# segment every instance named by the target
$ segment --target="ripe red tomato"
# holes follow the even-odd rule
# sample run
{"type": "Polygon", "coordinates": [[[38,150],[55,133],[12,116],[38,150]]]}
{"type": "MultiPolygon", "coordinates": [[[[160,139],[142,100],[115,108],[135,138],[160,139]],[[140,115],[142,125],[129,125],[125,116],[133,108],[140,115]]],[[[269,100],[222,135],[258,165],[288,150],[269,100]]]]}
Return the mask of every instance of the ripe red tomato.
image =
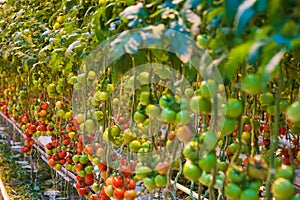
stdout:
{"type": "Polygon", "coordinates": [[[78,193],[81,197],[82,196],[86,195],[88,191],[87,188],[83,187],[82,187],[78,189],[78,193]]]}
{"type": "Polygon", "coordinates": [[[118,188],[122,186],[124,184],[124,180],[119,176],[116,176],[112,178],[112,184],[114,188],[118,188]]]}
{"type": "Polygon", "coordinates": [[[136,185],[136,182],[132,179],[130,178],[126,180],[126,186],[125,184],[126,189],[131,190],[135,189],[136,185]]]}
{"type": "Polygon", "coordinates": [[[113,194],[114,198],[119,199],[125,198],[124,197],[125,189],[120,188],[116,188],[116,190],[115,188],[113,194]]]}

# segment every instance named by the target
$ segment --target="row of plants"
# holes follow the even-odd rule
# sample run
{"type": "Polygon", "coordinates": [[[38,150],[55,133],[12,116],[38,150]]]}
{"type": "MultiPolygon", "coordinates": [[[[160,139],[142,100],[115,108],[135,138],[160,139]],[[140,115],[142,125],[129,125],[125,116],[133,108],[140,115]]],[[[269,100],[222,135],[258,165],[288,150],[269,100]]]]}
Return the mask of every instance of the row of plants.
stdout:
{"type": "MultiPolygon", "coordinates": [[[[22,160],[23,154],[17,152],[13,152],[9,149],[8,149],[6,144],[0,143],[0,158],[1,160],[0,165],[1,179],[4,183],[6,189],[8,193],[10,199],[18,200],[18,199],[22,200],[37,199],[45,199],[43,192],[44,191],[52,187],[52,183],[51,178],[47,173],[43,173],[40,169],[39,178],[35,184],[31,179],[31,174],[29,170],[22,168],[21,164],[17,163],[17,160],[22,160]],[[48,179],[51,182],[47,182],[48,179]]],[[[48,166],[48,173],[50,172],[50,168],[48,166]]],[[[45,171],[46,164],[43,170],[45,171]]]]}
{"type": "Polygon", "coordinates": [[[30,154],[34,141],[33,137],[50,136],[52,141],[46,145],[49,166],[59,171],[63,166],[77,174],[76,188],[79,194],[90,199],[132,199],[145,194],[141,191],[136,191],[136,182],[142,182],[148,192],[162,191],[165,198],[174,198],[178,194],[175,184],[179,181],[202,196],[207,196],[211,199],[258,199],[262,196],[268,199],[298,199],[293,184],[295,173],[300,160],[299,145],[300,112],[299,93],[299,6],[297,1],[240,1],[236,0],[216,1],[187,0],[183,1],[132,1],[128,0],[106,1],[81,0],[45,1],[18,0],[1,3],[0,32],[1,39],[0,98],[0,110],[8,117],[14,119],[26,136],[22,152],[30,154]],[[209,71],[218,70],[222,80],[205,77],[206,73],[198,73],[199,67],[191,65],[196,60],[198,53],[209,65],[202,69],[209,71]],[[158,38],[167,38],[158,49],[143,48],[143,44],[157,45],[158,38]],[[98,47],[99,43],[105,44],[106,39],[110,39],[110,45],[98,47]],[[109,59],[114,60],[106,66],[109,59]],[[196,42],[194,46],[189,38],[196,42]],[[166,51],[174,48],[175,52],[166,51]],[[111,55],[122,55],[115,58],[111,55]]]}

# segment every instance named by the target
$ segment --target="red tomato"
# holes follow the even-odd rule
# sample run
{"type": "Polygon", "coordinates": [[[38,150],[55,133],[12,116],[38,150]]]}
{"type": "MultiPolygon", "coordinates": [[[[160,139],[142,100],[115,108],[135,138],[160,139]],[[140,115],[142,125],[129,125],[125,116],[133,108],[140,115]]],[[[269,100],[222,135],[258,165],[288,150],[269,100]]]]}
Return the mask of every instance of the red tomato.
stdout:
{"type": "Polygon", "coordinates": [[[118,188],[122,186],[124,182],[124,181],[120,176],[116,176],[112,178],[112,184],[114,188],[118,188]]]}
{"type": "Polygon", "coordinates": [[[113,196],[114,194],[114,198],[119,199],[125,198],[124,197],[125,190],[121,188],[116,188],[114,191],[113,196]]]}
{"type": "Polygon", "coordinates": [[[87,188],[83,187],[82,187],[78,189],[78,193],[81,197],[82,196],[86,195],[88,191],[87,188]]]}
{"type": "Polygon", "coordinates": [[[135,189],[136,185],[135,181],[132,179],[127,179],[126,182],[126,189],[131,190],[135,189]]]}

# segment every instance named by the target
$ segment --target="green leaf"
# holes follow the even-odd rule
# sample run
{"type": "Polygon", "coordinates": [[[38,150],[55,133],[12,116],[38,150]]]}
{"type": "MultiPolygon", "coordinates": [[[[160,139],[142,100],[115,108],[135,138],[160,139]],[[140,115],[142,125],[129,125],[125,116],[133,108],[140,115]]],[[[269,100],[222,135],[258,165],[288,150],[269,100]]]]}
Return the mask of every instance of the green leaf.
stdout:
{"type": "Polygon", "coordinates": [[[255,7],[256,12],[261,13],[265,11],[268,5],[268,0],[256,0],[255,7]]]}
{"type": "Polygon", "coordinates": [[[272,57],[268,63],[264,68],[263,76],[263,80],[264,84],[262,85],[266,85],[270,78],[271,77],[275,75],[279,68],[280,67],[279,64],[286,51],[285,49],[282,49],[272,57]]]}
{"type": "Polygon", "coordinates": [[[261,49],[265,43],[266,42],[262,42],[260,41],[255,43],[254,43],[251,48],[249,52],[248,59],[249,63],[252,65],[254,64],[261,53],[261,49]]]}
{"type": "Polygon", "coordinates": [[[290,49],[295,49],[300,47],[300,37],[299,37],[297,38],[296,38],[290,41],[290,49]]]}
{"type": "Polygon", "coordinates": [[[232,49],[231,50],[228,55],[228,61],[225,65],[223,69],[221,69],[222,73],[224,78],[226,78],[230,81],[233,79],[237,72],[239,66],[245,59],[253,43],[253,41],[249,41],[247,42],[242,44],[232,49]]]}
{"type": "Polygon", "coordinates": [[[231,24],[233,21],[238,9],[238,7],[240,4],[240,0],[225,0],[225,6],[226,20],[227,24],[231,24]]]}
{"type": "Polygon", "coordinates": [[[184,6],[184,9],[195,9],[199,6],[202,1],[203,0],[187,0],[184,6]]]}
{"type": "Polygon", "coordinates": [[[241,35],[254,15],[255,14],[255,10],[254,10],[253,6],[256,1],[254,0],[246,0],[248,1],[244,1],[238,8],[238,12],[235,18],[235,24],[237,29],[236,31],[237,35],[241,35]]]}
{"type": "Polygon", "coordinates": [[[142,19],[146,17],[147,15],[146,11],[144,10],[143,5],[142,3],[138,3],[138,4],[128,7],[120,13],[120,17],[128,19],[128,26],[134,28],[132,27],[136,27],[141,20],[142,19]]]}
{"type": "Polygon", "coordinates": [[[163,36],[163,32],[165,29],[165,25],[161,24],[160,24],[156,26],[149,26],[143,29],[144,30],[140,33],[143,40],[143,43],[148,46],[155,45],[153,46],[157,47],[157,45],[161,40],[162,34],[163,36]]]}
{"type": "Polygon", "coordinates": [[[184,14],[188,22],[192,24],[191,29],[192,36],[194,36],[199,33],[199,28],[201,21],[200,17],[195,13],[190,10],[186,10],[185,9],[184,14]]]}

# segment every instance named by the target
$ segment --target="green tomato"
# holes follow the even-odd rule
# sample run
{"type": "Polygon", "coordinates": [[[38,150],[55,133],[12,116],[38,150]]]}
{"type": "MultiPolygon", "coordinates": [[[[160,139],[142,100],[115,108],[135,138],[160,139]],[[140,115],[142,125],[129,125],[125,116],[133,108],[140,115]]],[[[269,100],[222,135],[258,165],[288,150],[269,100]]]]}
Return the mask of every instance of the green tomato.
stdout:
{"type": "Polygon", "coordinates": [[[150,176],[153,170],[146,166],[142,166],[138,167],[137,165],[136,170],[136,177],[141,180],[141,179],[145,179],[146,177],[150,176]]]}
{"type": "Polygon", "coordinates": [[[125,142],[126,143],[128,144],[129,143],[133,140],[137,138],[137,136],[135,132],[131,131],[131,129],[129,128],[123,131],[123,138],[125,142]]]}
{"type": "Polygon", "coordinates": [[[261,79],[258,75],[254,74],[250,74],[245,77],[244,78],[241,83],[242,85],[241,87],[243,91],[244,91],[249,94],[254,95],[255,95],[261,92],[262,88],[262,83],[261,79]]]}
{"type": "Polygon", "coordinates": [[[140,95],[140,103],[145,106],[149,104],[150,102],[150,92],[148,91],[142,91],[140,95]]]}
{"type": "Polygon", "coordinates": [[[230,199],[235,200],[236,200],[240,199],[241,193],[242,192],[241,188],[237,185],[233,183],[229,183],[225,188],[225,196],[230,199]]]}
{"type": "Polygon", "coordinates": [[[86,174],[84,170],[80,170],[78,173],[79,176],[81,177],[85,177],[86,174]]]}
{"type": "Polygon", "coordinates": [[[93,118],[94,120],[98,120],[98,121],[102,119],[103,117],[103,112],[101,111],[94,111],[93,114],[93,118]]]}
{"type": "Polygon", "coordinates": [[[159,106],[151,104],[149,104],[146,108],[146,114],[151,118],[157,118],[160,114],[160,110],[159,106]]]}
{"type": "Polygon", "coordinates": [[[218,124],[220,132],[221,132],[221,137],[223,137],[229,135],[235,130],[236,124],[236,120],[234,120],[226,117],[224,118],[219,120],[218,124]]]}
{"type": "Polygon", "coordinates": [[[211,174],[207,174],[204,170],[204,173],[203,171],[199,180],[200,183],[208,187],[210,185],[211,185],[212,178],[211,174]]]}
{"type": "Polygon", "coordinates": [[[184,125],[190,123],[192,120],[190,114],[188,110],[183,110],[179,111],[176,115],[176,120],[177,124],[184,125]]]}
{"type": "Polygon", "coordinates": [[[183,174],[188,180],[197,181],[200,177],[202,172],[201,171],[199,167],[192,163],[192,161],[188,160],[187,160],[183,167],[183,174]]]}
{"type": "Polygon", "coordinates": [[[287,108],[291,105],[290,104],[287,100],[281,100],[280,103],[280,111],[285,112],[286,112],[287,108]]]}
{"type": "Polygon", "coordinates": [[[203,143],[203,146],[204,144],[206,148],[211,148],[211,149],[217,145],[218,138],[217,137],[215,133],[211,131],[205,131],[207,132],[203,132],[201,135],[200,139],[203,143]]]}
{"type": "Polygon", "coordinates": [[[276,179],[280,178],[284,178],[292,182],[293,182],[294,176],[294,171],[291,166],[283,165],[282,167],[277,170],[276,175],[276,179]]]}
{"type": "Polygon", "coordinates": [[[294,187],[292,183],[288,180],[283,178],[279,178],[275,180],[272,186],[272,191],[275,198],[279,200],[284,200],[291,199],[294,195],[294,187]]]}
{"type": "Polygon", "coordinates": [[[264,104],[268,105],[273,103],[275,98],[274,99],[274,95],[272,93],[268,92],[261,94],[259,98],[259,102],[262,104],[264,104]]]}
{"type": "Polygon", "coordinates": [[[136,111],[134,114],[134,121],[138,123],[143,122],[145,121],[146,117],[146,116],[139,111],[136,111]]]}
{"type": "Polygon", "coordinates": [[[161,113],[161,120],[168,123],[174,123],[176,120],[176,112],[169,108],[164,108],[161,113]]]}
{"type": "Polygon", "coordinates": [[[230,167],[229,169],[228,167],[228,171],[227,169],[226,175],[229,181],[233,183],[239,184],[243,183],[243,182],[245,178],[244,173],[243,175],[243,170],[241,168],[235,167],[230,167]]]}
{"type": "Polygon", "coordinates": [[[85,173],[88,174],[92,174],[94,169],[94,167],[92,166],[86,166],[84,169],[85,173]]]}
{"type": "Polygon", "coordinates": [[[294,123],[299,123],[300,121],[300,102],[298,101],[295,102],[287,108],[286,113],[286,114],[288,118],[289,119],[294,123]]]}
{"type": "Polygon", "coordinates": [[[89,162],[88,156],[85,154],[84,154],[80,156],[79,161],[81,164],[85,164],[89,162]]]}
{"type": "Polygon", "coordinates": [[[231,118],[237,118],[243,114],[243,107],[241,101],[237,99],[231,98],[226,101],[226,117],[231,118]]]}
{"type": "Polygon", "coordinates": [[[138,152],[138,151],[141,147],[142,146],[141,142],[137,140],[134,140],[130,142],[129,147],[131,152],[138,152]]]}
{"type": "Polygon", "coordinates": [[[101,100],[99,101],[104,101],[108,100],[109,96],[109,93],[105,91],[101,91],[100,94],[99,99],[101,100]]]}
{"type": "Polygon", "coordinates": [[[167,183],[167,177],[164,175],[156,175],[154,181],[155,179],[155,185],[158,187],[164,187],[167,183]]]}
{"type": "Polygon", "coordinates": [[[205,35],[201,35],[199,34],[196,39],[197,43],[197,45],[204,48],[207,47],[208,43],[208,39],[205,35]]]}
{"type": "Polygon", "coordinates": [[[250,144],[251,138],[251,133],[247,131],[243,131],[245,132],[242,132],[241,136],[242,138],[242,142],[245,144],[250,144]]]}
{"type": "Polygon", "coordinates": [[[84,127],[87,132],[93,132],[95,130],[96,126],[95,122],[93,122],[95,121],[91,119],[87,119],[84,124],[84,127]]]}
{"type": "Polygon", "coordinates": [[[185,158],[187,158],[193,161],[196,161],[198,159],[198,155],[200,147],[199,148],[198,142],[194,141],[189,142],[187,145],[185,145],[183,153],[185,158]]]}
{"type": "Polygon", "coordinates": [[[215,154],[216,153],[210,153],[208,154],[203,158],[198,161],[198,165],[202,170],[209,171],[214,168],[217,164],[217,158],[215,154]]]}
{"type": "Polygon", "coordinates": [[[72,158],[73,162],[75,163],[79,162],[80,156],[78,155],[74,155],[72,158]]]}
{"type": "Polygon", "coordinates": [[[143,179],[144,184],[147,189],[151,191],[152,190],[156,189],[156,187],[154,177],[148,178],[150,177],[147,177],[143,179]]]}
{"type": "Polygon", "coordinates": [[[226,162],[218,161],[218,169],[219,169],[223,172],[225,172],[226,171],[228,167],[228,163],[226,162]]]}
{"type": "Polygon", "coordinates": [[[175,100],[173,96],[169,94],[165,94],[167,95],[163,95],[159,100],[159,104],[162,108],[171,107],[172,107],[175,102],[175,100]]]}
{"type": "Polygon", "coordinates": [[[190,107],[193,112],[199,114],[209,114],[211,111],[211,104],[210,100],[208,100],[200,96],[195,96],[191,98],[189,102],[190,107]]]}
{"type": "Polygon", "coordinates": [[[210,99],[211,97],[208,85],[204,80],[201,84],[200,88],[199,88],[201,96],[207,99],[210,99]]]}
{"type": "Polygon", "coordinates": [[[180,98],[179,103],[181,111],[182,110],[188,110],[189,108],[189,101],[185,98],[180,98]]]}
{"type": "Polygon", "coordinates": [[[254,190],[258,195],[261,185],[262,184],[258,181],[254,181],[256,182],[251,182],[249,186],[249,190],[250,189],[254,190]]]}
{"type": "Polygon", "coordinates": [[[257,192],[252,189],[247,189],[243,191],[241,195],[241,199],[246,200],[259,200],[259,196],[258,196],[257,192]]]}
{"type": "Polygon", "coordinates": [[[112,126],[110,126],[108,130],[108,132],[110,136],[115,137],[119,135],[120,133],[120,128],[116,125],[112,126]]]}

